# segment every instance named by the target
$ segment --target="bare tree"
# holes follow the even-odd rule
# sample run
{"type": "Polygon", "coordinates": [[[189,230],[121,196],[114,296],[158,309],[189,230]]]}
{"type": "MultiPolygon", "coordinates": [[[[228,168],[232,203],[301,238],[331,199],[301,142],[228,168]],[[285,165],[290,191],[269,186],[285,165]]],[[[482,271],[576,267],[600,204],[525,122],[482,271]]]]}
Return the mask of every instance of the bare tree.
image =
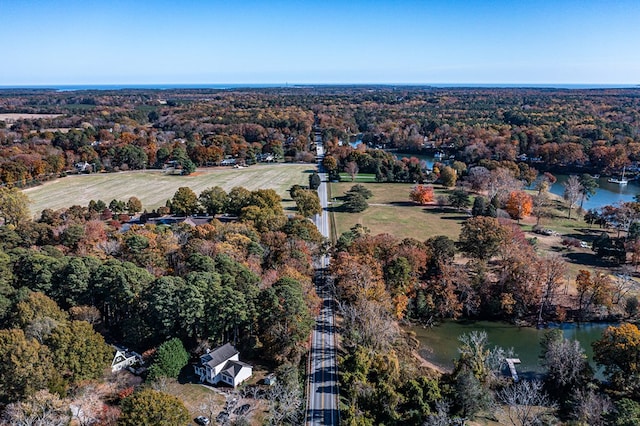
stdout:
{"type": "Polygon", "coordinates": [[[70,406],[73,416],[73,420],[75,420],[79,426],[91,426],[100,423],[104,414],[104,404],[101,398],[104,398],[104,388],[98,385],[91,384],[79,389],[70,406]]]}
{"type": "Polygon", "coordinates": [[[216,414],[223,408],[218,402],[215,395],[213,393],[209,392],[205,398],[203,398],[198,406],[199,411],[209,418],[213,420],[216,416],[216,414]]]}
{"type": "Polygon", "coordinates": [[[26,337],[31,337],[35,339],[42,344],[43,342],[51,333],[58,325],[58,321],[52,318],[44,316],[46,317],[37,318],[27,325],[25,332],[26,337]]]}
{"type": "Polygon", "coordinates": [[[586,374],[589,370],[587,359],[583,349],[578,341],[565,339],[560,334],[557,338],[553,338],[547,343],[543,362],[547,369],[547,381],[553,385],[554,389],[562,390],[560,389],[573,387],[584,379],[586,374]]]}
{"type": "Polygon", "coordinates": [[[108,255],[114,255],[118,253],[121,249],[121,245],[119,241],[114,239],[111,239],[106,241],[102,241],[96,244],[96,248],[102,251],[108,255]]]}
{"type": "Polygon", "coordinates": [[[470,190],[475,191],[481,191],[486,190],[489,184],[490,178],[490,173],[488,169],[484,167],[480,166],[476,166],[469,169],[468,174],[465,181],[469,184],[470,190]]]}
{"type": "Polygon", "coordinates": [[[511,424],[515,426],[524,426],[541,424],[543,419],[549,415],[549,410],[553,411],[556,407],[547,396],[542,389],[542,383],[535,381],[521,381],[498,391],[498,398],[503,404],[498,410],[503,412],[511,424]]]}
{"type": "Polygon", "coordinates": [[[70,423],[71,417],[68,402],[62,399],[46,390],[42,390],[23,401],[9,404],[4,411],[3,418],[8,424],[16,426],[64,426],[70,423]]]}
{"type": "Polygon", "coordinates": [[[533,206],[532,213],[535,218],[536,216],[536,225],[539,225],[542,218],[548,218],[552,217],[552,213],[550,208],[551,202],[546,192],[542,192],[533,196],[533,206]]]}
{"type": "Polygon", "coordinates": [[[580,198],[583,191],[583,188],[578,177],[579,176],[571,175],[563,185],[564,189],[563,198],[568,202],[569,211],[568,218],[571,219],[571,213],[573,208],[577,202],[580,198]]]}
{"type": "Polygon", "coordinates": [[[352,161],[345,164],[344,171],[350,175],[352,182],[354,181],[356,176],[357,176],[359,169],[357,163],[352,161]]]}
{"type": "Polygon", "coordinates": [[[488,191],[487,195],[490,200],[496,195],[501,205],[505,204],[509,196],[510,192],[520,190],[523,188],[523,182],[514,177],[512,171],[500,167],[491,171],[488,186],[488,191]]]}
{"type": "Polygon", "coordinates": [[[349,344],[366,346],[366,347],[378,350],[386,350],[397,337],[398,333],[393,320],[389,314],[388,310],[377,302],[361,299],[354,304],[344,303],[338,307],[344,320],[343,325],[344,332],[343,337],[349,344]]]}
{"type": "Polygon", "coordinates": [[[440,401],[436,403],[436,412],[429,415],[425,423],[425,426],[449,426],[454,424],[449,414],[450,405],[445,401],[440,401]]]}
{"type": "Polygon", "coordinates": [[[458,339],[461,344],[458,348],[460,355],[460,362],[465,364],[481,382],[485,383],[493,381],[499,374],[504,364],[506,359],[514,356],[512,348],[507,350],[500,347],[489,348],[488,334],[484,331],[474,331],[461,335],[458,339]]]}
{"type": "Polygon", "coordinates": [[[542,299],[539,311],[538,322],[542,323],[542,315],[545,307],[554,302],[557,289],[561,286],[566,269],[566,262],[559,256],[550,256],[540,260],[537,264],[539,265],[542,285],[542,299]]]}
{"type": "Polygon", "coordinates": [[[287,424],[296,425],[301,423],[303,412],[302,413],[303,403],[302,394],[299,388],[286,385],[278,381],[269,391],[268,399],[269,403],[269,418],[268,420],[270,425],[280,425],[287,424]]]}
{"type": "Polygon", "coordinates": [[[623,298],[634,288],[636,284],[635,282],[628,273],[624,273],[616,276],[612,283],[612,304],[618,305],[623,298]]]}
{"type": "Polygon", "coordinates": [[[590,390],[578,390],[574,397],[575,404],[572,416],[577,420],[583,424],[587,424],[591,426],[604,426],[608,424],[606,416],[614,410],[614,406],[608,396],[604,394],[590,390]]]}

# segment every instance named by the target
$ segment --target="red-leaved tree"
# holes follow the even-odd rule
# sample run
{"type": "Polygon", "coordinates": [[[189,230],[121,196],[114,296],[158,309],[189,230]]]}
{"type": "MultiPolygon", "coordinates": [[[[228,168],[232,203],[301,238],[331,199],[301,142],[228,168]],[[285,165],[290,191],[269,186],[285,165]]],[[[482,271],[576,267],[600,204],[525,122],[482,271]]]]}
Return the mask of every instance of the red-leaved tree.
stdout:
{"type": "Polygon", "coordinates": [[[432,186],[420,185],[416,185],[412,190],[410,194],[410,199],[415,202],[424,205],[434,200],[434,190],[432,186]]]}

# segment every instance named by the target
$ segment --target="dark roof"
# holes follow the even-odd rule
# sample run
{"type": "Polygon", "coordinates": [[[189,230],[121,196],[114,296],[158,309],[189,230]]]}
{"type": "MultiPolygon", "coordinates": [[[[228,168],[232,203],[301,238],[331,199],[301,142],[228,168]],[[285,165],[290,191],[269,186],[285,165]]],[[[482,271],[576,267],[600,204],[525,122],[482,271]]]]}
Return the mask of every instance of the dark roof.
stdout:
{"type": "Polygon", "coordinates": [[[193,226],[198,226],[210,223],[211,219],[210,217],[189,217],[184,220],[184,223],[193,226]]]}
{"type": "Polygon", "coordinates": [[[250,365],[239,361],[228,361],[223,368],[224,369],[220,372],[222,373],[232,377],[235,378],[238,373],[240,372],[243,367],[246,367],[251,369],[254,368],[250,365]]]}
{"type": "Polygon", "coordinates": [[[210,352],[206,354],[201,356],[201,364],[207,364],[213,368],[218,365],[226,361],[230,358],[239,353],[231,344],[227,343],[227,344],[217,348],[210,352]]]}

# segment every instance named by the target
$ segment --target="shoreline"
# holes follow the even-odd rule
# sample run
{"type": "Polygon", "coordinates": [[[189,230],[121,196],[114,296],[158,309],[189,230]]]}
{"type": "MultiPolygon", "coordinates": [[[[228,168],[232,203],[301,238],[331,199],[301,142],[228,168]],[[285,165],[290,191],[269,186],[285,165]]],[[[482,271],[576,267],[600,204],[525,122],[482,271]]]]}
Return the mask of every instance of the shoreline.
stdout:
{"type": "Polygon", "coordinates": [[[452,369],[447,369],[436,364],[428,360],[421,356],[417,350],[413,350],[412,353],[417,360],[419,361],[421,366],[429,368],[435,371],[440,374],[448,374],[452,372],[452,369]]]}

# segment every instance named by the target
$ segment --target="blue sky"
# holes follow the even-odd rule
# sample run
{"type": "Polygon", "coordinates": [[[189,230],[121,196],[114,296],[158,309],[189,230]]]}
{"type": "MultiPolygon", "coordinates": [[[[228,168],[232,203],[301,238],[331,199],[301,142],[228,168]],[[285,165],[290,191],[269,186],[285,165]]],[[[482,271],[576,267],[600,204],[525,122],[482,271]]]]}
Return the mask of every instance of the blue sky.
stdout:
{"type": "Polygon", "coordinates": [[[0,0],[0,85],[249,83],[253,84],[374,83],[397,83],[630,84],[640,84],[640,0],[579,1],[548,0],[481,1],[466,0],[434,1],[363,1],[357,0],[293,1],[185,1],[0,0]]]}

